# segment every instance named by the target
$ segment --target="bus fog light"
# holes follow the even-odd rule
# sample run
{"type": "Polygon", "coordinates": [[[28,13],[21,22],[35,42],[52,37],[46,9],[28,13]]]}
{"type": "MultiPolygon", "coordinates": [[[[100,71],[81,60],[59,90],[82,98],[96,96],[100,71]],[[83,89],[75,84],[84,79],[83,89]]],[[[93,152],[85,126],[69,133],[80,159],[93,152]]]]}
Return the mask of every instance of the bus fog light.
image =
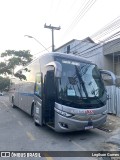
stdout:
{"type": "Polygon", "coordinates": [[[68,128],[68,125],[66,123],[62,122],[59,123],[61,127],[68,128]]]}

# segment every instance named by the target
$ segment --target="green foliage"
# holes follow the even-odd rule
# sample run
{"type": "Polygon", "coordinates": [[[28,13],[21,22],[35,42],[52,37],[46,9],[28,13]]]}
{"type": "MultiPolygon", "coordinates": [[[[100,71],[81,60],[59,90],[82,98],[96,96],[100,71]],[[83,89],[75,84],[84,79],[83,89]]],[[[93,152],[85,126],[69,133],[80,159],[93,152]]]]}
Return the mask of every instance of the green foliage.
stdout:
{"type": "Polygon", "coordinates": [[[0,65],[0,74],[6,74],[4,75],[8,74],[12,74],[12,71],[10,67],[9,69],[9,67],[5,62],[1,62],[0,65]]]}
{"type": "Polygon", "coordinates": [[[23,66],[32,61],[32,55],[31,55],[29,50],[21,50],[23,51],[19,50],[21,51],[10,50],[6,50],[5,52],[1,54],[1,57],[5,57],[8,56],[9,57],[8,61],[8,65],[11,67],[14,67],[18,65],[23,65],[23,66]]]}
{"type": "MultiPolygon", "coordinates": [[[[22,50],[18,51],[12,50],[6,50],[5,52],[1,54],[1,57],[5,57],[6,59],[6,61],[5,62],[1,62],[0,65],[0,74],[1,74],[8,75],[6,74],[13,75],[14,73],[14,69],[18,66],[24,66],[31,62],[32,60],[32,55],[31,55],[29,50],[22,50]]],[[[21,79],[25,79],[24,74],[23,76],[17,75],[17,77],[19,77],[21,79]]]]}
{"type": "Polygon", "coordinates": [[[10,80],[9,78],[4,78],[0,76],[0,91],[4,91],[4,90],[9,88],[10,80]]]}
{"type": "Polygon", "coordinates": [[[14,76],[19,78],[20,80],[24,79],[22,80],[26,80],[26,76],[22,74],[17,73],[15,74],[14,75],[14,76]]]}

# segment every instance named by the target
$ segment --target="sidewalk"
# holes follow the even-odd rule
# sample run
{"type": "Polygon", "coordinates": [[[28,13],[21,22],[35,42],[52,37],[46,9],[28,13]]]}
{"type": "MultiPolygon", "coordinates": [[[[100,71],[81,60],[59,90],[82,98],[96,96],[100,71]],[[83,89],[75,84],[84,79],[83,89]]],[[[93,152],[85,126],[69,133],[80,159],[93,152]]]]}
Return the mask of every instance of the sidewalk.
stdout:
{"type": "Polygon", "coordinates": [[[99,128],[100,129],[107,132],[108,133],[108,137],[105,142],[105,143],[107,147],[105,148],[109,147],[111,151],[120,151],[120,117],[114,116],[116,115],[108,114],[107,121],[104,125],[99,128]]]}
{"type": "Polygon", "coordinates": [[[102,126],[100,127],[101,129],[104,128],[102,129],[108,132],[117,132],[115,131],[119,129],[120,131],[120,117],[118,117],[112,114],[108,114],[107,118],[107,122],[102,126]]]}

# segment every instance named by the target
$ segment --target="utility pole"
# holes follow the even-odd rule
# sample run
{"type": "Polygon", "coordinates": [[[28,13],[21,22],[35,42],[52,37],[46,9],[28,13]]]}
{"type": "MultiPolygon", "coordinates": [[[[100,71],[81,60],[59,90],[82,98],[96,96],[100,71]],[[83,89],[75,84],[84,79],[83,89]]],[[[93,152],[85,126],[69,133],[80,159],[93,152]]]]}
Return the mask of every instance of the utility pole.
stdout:
{"type": "Polygon", "coordinates": [[[44,28],[47,28],[52,30],[52,52],[54,52],[54,30],[60,30],[62,28],[60,26],[58,27],[51,26],[51,23],[48,27],[45,22],[44,28]]]}

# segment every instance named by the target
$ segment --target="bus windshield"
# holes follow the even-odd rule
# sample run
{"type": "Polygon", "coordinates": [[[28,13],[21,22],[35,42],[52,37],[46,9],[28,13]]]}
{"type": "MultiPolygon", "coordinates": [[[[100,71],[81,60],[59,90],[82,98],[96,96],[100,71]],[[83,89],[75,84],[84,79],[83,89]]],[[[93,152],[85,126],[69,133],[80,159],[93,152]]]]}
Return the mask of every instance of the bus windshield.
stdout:
{"type": "Polygon", "coordinates": [[[58,61],[61,63],[62,67],[62,74],[61,78],[58,78],[57,81],[57,90],[58,100],[63,104],[72,104],[72,106],[76,107],[81,105],[83,108],[88,105],[91,105],[91,107],[100,107],[106,104],[106,92],[99,70],[98,70],[96,65],[88,63],[81,62],[63,59],[62,59],[58,61]]]}

